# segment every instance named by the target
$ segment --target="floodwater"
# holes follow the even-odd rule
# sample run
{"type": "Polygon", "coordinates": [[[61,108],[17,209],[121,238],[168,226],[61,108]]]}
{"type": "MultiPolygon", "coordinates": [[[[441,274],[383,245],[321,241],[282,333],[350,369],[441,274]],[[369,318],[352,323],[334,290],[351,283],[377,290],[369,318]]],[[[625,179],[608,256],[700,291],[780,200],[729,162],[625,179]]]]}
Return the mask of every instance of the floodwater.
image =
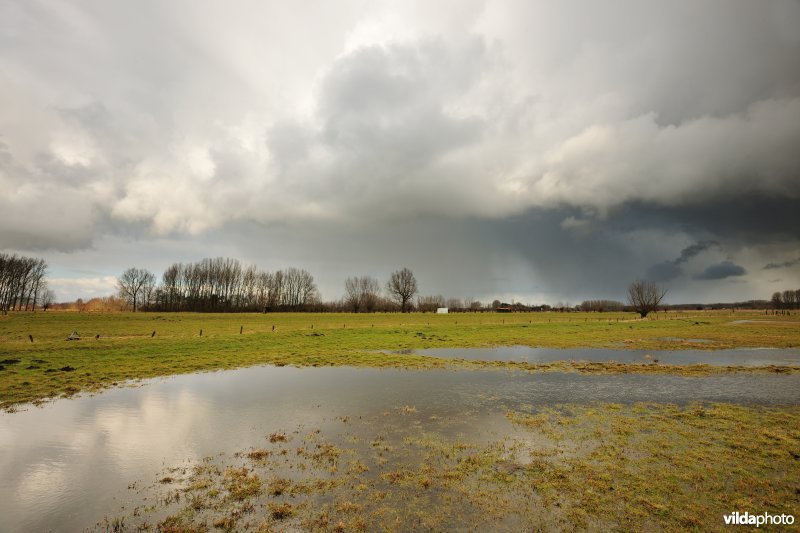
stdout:
{"type": "MultiPolygon", "coordinates": [[[[447,348],[404,351],[399,353],[422,355],[451,359],[479,360],[484,361],[508,361],[538,363],[565,361],[636,363],[647,363],[657,361],[662,364],[675,365],[707,364],[717,366],[800,366],[800,349],[748,348],[741,348],[721,350],[629,350],[588,348],[572,349],[535,348],[524,346],[487,348],[447,348]]],[[[690,339],[697,342],[703,339],[690,339]]]]}
{"type": "Polygon", "coordinates": [[[128,486],[149,484],[165,467],[223,453],[230,454],[264,443],[264,436],[276,431],[316,427],[324,432],[341,423],[339,417],[374,418],[381,424],[403,425],[400,411],[413,407],[424,430],[483,442],[514,431],[503,415],[509,409],[532,411],[538,406],[567,403],[648,401],[682,403],[698,400],[761,404],[800,404],[800,375],[737,375],[688,378],[664,375],[616,375],[588,376],[575,373],[532,374],[497,371],[436,370],[418,371],[345,368],[282,368],[266,366],[227,371],[184,375],[147,381],[142,386],[112,389],[97,395],[58,401],[12,413],[0,413],[0,531],[72,531],[92,527],[106,516],[115,516],[135,498],[128,486]]]}

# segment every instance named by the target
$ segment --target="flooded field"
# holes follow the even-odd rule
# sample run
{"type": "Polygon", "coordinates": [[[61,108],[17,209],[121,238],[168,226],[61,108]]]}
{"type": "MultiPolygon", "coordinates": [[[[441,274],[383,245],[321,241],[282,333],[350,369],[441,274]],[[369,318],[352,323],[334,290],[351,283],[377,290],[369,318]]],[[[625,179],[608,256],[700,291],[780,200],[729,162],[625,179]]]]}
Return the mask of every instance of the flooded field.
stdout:
{"type": "MultiPolygon", "coordinates": [[[[410,350],[395,353],[422,355],[442,358],[487,361],[509,361],[535,363],[546,363],[564,361],[591,362],[641,363],[656,362],[669,365],[682,365],[705,364],[715,366],[734,366],[757,367],[772,365],[777,366],[800,366],[800,349],[786,348],[742,348],[719,350],[623,350],[596,348],[569,349],[533,348],[526,346],[505,346],[492,348],[445,348],[410,350]]],[[[702,339],[687,339],[694,343],[706,342],[702,339]]]]}
{"type": "MultiPolygon", "coordinates": [[[[722,402],[753,406],[795,406],[800,404],[800,375],[739,375],[691,378],[663,375],[619,375],[587,376],[571,373],[530,374],[493,371],[422,371],[345,368],[299,368],[265,366],[222,372],[191,374],[143,382],[142,386],[112,389],[97,395],[58,401],[12,413],[0,413],[0,511],[4,531],[79,530],[97,525],[101,529],[127,524],[151,527],[175,512],[182,517],[175,520],[203,520],[209,525],[226,517],[245,528],[244,515],[258,517],[273,504],[263,501],[267,480],[277,477],[303,488],[286,501],[297,507],[301,491],[307,502],[290,514],[336,501],[335,495],[352,485],[369,487],[376,494],[389,490],[370,483],[387,483],[385,472],[413,472],[415,483],[448,478],[447,461],[463,460],[472,447],[499,454],[487,468],[509,458],[496,446],[515,450],[526,419],[554,406],[636,405],[640,402],[684,405],[696,402],[722,402]],[[258,486],[251,498],[227,498],[221,508],[199,504],[249,479],[258,486]],[[445,462],[422,467],[418,459],[432,450],[452,449],[445,462]],[[196,517],[185,518],[188,486],[195,486],[196,517]],[[330,465],[319,453],[338,449],[330,465]],[[217,477],[205,477],[199,465],[217,472],[217,477]],[[386,450],[376,457],[376,438],[386,450]],[[351,471],[360,462],[368,470],[351,471]],[[262,481],[252,481],[260,468],[262,481]],[[306,474],[288,476],[299,468],[306,474]]],[[[391,513],[414,507],[412,495],[420,487],[400,484],[407,489],[391,513]]],[[[442,510],[470,505],[468,499],[429,500],[442,510]]],[[[371,523],[390,511],[376,503],[371,523]]],[[[444,524],[428,515],[418,518],[433,528],[444,524]]],[[[330,513],[356,517],[336,507],[330,513]]]]}

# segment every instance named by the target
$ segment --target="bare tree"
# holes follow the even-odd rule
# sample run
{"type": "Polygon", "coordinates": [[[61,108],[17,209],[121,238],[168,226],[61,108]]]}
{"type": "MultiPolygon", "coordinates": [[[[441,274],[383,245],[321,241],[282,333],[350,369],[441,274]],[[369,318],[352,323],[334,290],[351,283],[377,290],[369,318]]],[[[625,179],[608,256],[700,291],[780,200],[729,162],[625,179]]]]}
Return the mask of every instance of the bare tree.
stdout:
{"type": "Polygon", "coordinates": [[[362,276],[359,282],[360,292],[362,301],[362,305],[365,311],[370,313],[374,311],[378,304],[379,300],[380,286],[378,281],[376,278],[368,276],[362,276]]]}
{"type": "Polygon", "coordinates": [[[658,286],[656,283],[648,280],[636,280],[628,286],[628,303],[634,310],[640,314],[641,318],[645,318],[649,313],[656,310],[665,295],[667,290],[658,286]]]}
{"type": "Polygon", "coordinates": [[[345,299],[344,297],[345,304],[352,312],[357,313],[361,306],[362,301],[360,291],[360,278],[356,277],[348,277],[345,281],[345,299]]]}
{"type": "Polygon", "coordinates": [[[133,268],[129,268],[118,278],[117,283],[120,297],[126,299],[132,306],[135,313],[139,303],[144,302],[149,299],[155,285],[155,275],[146,269],[133,268]]]}
{"type": "Polygon", "coordinates": [[[0,312],[5,314],[10,310],[35,309],[37,297],[41,295],[47,266],[44,260],[0,253],[0,312]]]}
{"type": "Polygon", "coordinates": [[[46,312],[54,302],[56,297],[54,291],[48,288],[44,290],[41,296],[40,303],[41,308],[46,312]]]}
{"type": "Polygon", "coordinates": [[[386,287],[386,289],[390,297],[399,304],[401,308],[401,312],[406,312],[409,303],[417,292],[417,283],[412,271],[407,268],[403,268],[392,273],[386,287]]]}
{"type": "Polygon", "coordinates": [[[625,305],[620,302],[612,300],[585,300],[580,305],[580,310],[588,312],[591,311],[597,312],[612,311],[621,311],[625,305]]]}
{"type": "Polygon", "coordinates": [[[460,311],[464,309],[464,304],[461,299],[455,298],[448,298],[446,303],[446,307],[451,311],[460,311]]]}
{"type": "Polygon", "coordinates": [[[293,310],[301,310],[317,299],[317,288],[314,282],[313,276],[306,270],[294,268],[287,268],[283,273],[283,290],[281,304],[284,307],[293,310]]]}
{"type": "Polygon", "coordinates": [[[417,299],[417,310],[424,312],[435,312],[439,308],[445,306],[445,301],[443,296],[439,295],[433,296],[419,296],[417,299]]]}
{"type": "Polygon", "coordinates": [[[791,290],[785,290],[783,293],[783,303],[787,309],[794,309],[796,304],[795,299],[795,291],[791,290]]]}
{"type": "Polygon", "coordinates": [[[368,276],[354,277],[348,277],[345,282],[345,294],[344,301],[345,305],[355,312],[363,311],[370,312],[374,311],[378,301],[379,295],[379,284],[377,279],[368,276]]]}
{"type": "Polygon", "coordinates": [[[179,303],[183,296],[183,288],[182,283],[185,270],[181,263],[177,263],[168,267],[162,275],[162,281],[161,292],[162,298],[161,305],[165,311],[174,311],[179,310],[179,303]]]}

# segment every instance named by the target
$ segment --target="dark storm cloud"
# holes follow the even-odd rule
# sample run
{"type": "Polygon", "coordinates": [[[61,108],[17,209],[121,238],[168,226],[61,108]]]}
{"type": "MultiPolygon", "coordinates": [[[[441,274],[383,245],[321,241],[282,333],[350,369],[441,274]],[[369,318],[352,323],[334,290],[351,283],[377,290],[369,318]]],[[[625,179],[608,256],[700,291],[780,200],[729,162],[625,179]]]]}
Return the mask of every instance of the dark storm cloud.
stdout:
{"type": "Polygon", "coordinates": [[[754,194],[722,196],[699,203],[674,206],[665,206],[650,202],[632,202],[616,208],[608,218],[618,231],[633,231],[639,228],[655,228],[697,236],[699,240],[732,241],[754,245],[775,242],[797,242],[797,233],[795,228],[800,227],[800,212],[797,208],[797,199],[754,194]]]}
{"type": "Polygon", "coordinates": [[[658,282],[669,281],[673,280],[683,275],[683,271],[674,261],[667,261],[655,264],[647,270],[647,279],[658,282]]]}
{"type": "Polygon", "coordinates": [[[674,260],[674,264],[678,265],[686,262],[697,255],[713,246],[719,245],[718,241],[700,241],[683,249],[679,257],[674,260]]]}
{"type": "Polygon", "coordinates": [[[681,251],[680,256],[673,260],[658,263],[649,268],[647,274],[648,279],[655,281],[670,281],[683,275],[683,271],[680,265],[688,261],[702,252],[714,246],[720,245],[717,241],[700,241],[685,248],[681,251]]]}
{"type": "Polygon", "coordinates": [[[98,1],[52,4],[11,0],[0,4],[0,194],[0,248],[84,250],[98,243],[132,240],[160,255],[166,248],[145,246],[154,239],[224,250],[241,226],[265,228],[241,253],[261,257],[258,247],[271,248],[270,238],[294,244],[287,230],[316,243],[301,253],[339,272],[370,260],[367,253],[337,253],[361,245],[431,267],[431,278],[460,293],[452,272],[458,268],[499,282],[480,289],[572,298],[577,295],[618,297],[628,279],[646,275],[678,285],[669,294],[709,289],[714,283],[693,283],[697,258],[743,266],[752,291],[769,291],[769,280],[759,278],[764,263],[779,265],[797,256],[800,190],[800,68],[800,5],[796,1],[684,0],[669,5],[653,1],[563,2],[314,2],[300,6],[268,2],[238,4],[138,2],[135,7],[98,1]],[[461,268],[462,250],[488,258],[461,268]],[[431,235],[458,243],[458,248],[435,247],[431,235]],[[437,262],[429,258],[437,250],[460,260],[437,262]],[[396,228],[409,228],[419,239],[404,237],[396,228]],[[339,263],[331,266],[326,249],[339,263]]]}
{"type": "Polygon", "coordinates": [[[744,268],[729,261],[725,261],[720,263],[707,267],[703,272],[695,276],[695,279],[702,280],[719,280],[731,277],[742,276],[746,274],[746,270],[744,268]]]}
{"type": "Polygon", "coordinates": [[[795,259],[786,261],[779,263],[769,263],[764,266],[763,269],[766,270],[786,268],[799,264],[800,264],[800,257],[795,259]]]}

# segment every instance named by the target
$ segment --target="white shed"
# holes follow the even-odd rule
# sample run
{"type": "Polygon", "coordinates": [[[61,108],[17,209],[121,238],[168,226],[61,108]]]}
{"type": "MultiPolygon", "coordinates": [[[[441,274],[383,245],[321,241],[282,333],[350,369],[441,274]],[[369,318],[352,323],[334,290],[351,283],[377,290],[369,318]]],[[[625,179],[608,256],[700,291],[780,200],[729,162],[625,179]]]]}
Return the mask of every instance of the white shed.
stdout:
{"type": "Polygon", "coordinates": [[[437,308],[436,314],[448,314],[449,310],[448,308],[444,307],[440,308],[437,308]]]}

